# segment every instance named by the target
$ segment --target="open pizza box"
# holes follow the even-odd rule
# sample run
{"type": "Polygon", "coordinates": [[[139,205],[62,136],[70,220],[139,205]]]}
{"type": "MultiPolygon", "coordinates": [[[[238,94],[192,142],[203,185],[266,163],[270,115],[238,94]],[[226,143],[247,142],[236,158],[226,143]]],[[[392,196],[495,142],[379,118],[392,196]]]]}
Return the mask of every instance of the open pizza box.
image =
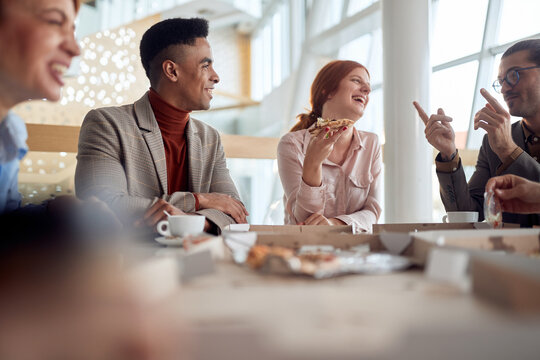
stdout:
{"type": "Polygon", "coordinates": [[[387,252],[407,257],[415,263],[424,267],[426,276],[431,280],[453,284],[465,291],[473,293],[480,298],[513,311],[540,313],[540,229],[489,229],[485,230],[471,229],[460,230],[440,230],[403,233],[355,234],[323,232],[302,232],[290,233],[268,232],[229,232],[233,235],[247,236],[251,238],[251,244],[288,247],[298,249],[304,246],[321,247],[328,245],[345,250],[364,247],[367,252],[387,252]]]}
{"type": "Polygon", "coordinates": [[[228,247],[232,250],[240,248],[248,249],[254,245],[258,245],[277,246],[291,248],[297,250],[305,246],[318,247],[324,247],[331,246],[336,249],[347,250],[362,247],[367,251],[385,251],[385,248],[381,242],[379,235],[367,234],[337,233],[327,232],[299,232],[293,233],[265,231],[265,232],[246,231],[242,232],[236,231],[224,231],[223,236],[228,247]]]}
{"type": "Polygon", "coordinates": [[[540,313],[540,229],[496,229],[491,230],[455,230],[411,233],[413,240],[410,246],[403,253],[409,256],[417,263],[425,266],[425,273],[428,278],[438,281],[452,284],[466,292],[471,292],[483,299],[513,311],[540,313]]]}
{"type": "Polygon", "coordinates": [[[458,248],[477,250],[502,251],[510,253],[531,254],[540,251],[540,229],[489,229],[485,230],[454,230],[417,232],[409,234],[412,239],[411,244],[404,250],[404,254],[412,257],[420,264],[425,264],[430,250],[435,247],[458,248]]]}
{"type": "MultiPolygon", "coordinates": [[[[382,224],[373,224],[373,234],[391,232],[411,232],[424,231],[447,230],[455,230],[478,229],[490,229],[489,224],[485,222],[477,222],[473,223],[404,223],[382,224]]],[[[519,228],[519,224],[504,223],[502,228],[519,228]]]]}
{"type": "Polygon", "coordinates": [[[534,252],[527,255],[522,253],[512,253],[497,251],[486,251],[469,248],[433,247],[429,252],[426,262],[425,273],[428,279],[453,285],[465,292],[470,292],[481,299],[509,311],[540,315],[540,253],[534,252]]]}
{"type": "Polygon", "coordinates": [[[384,252],[394,255],[399,255],[409,258],[412,263],[425,267],[427,276],[437,280],[448,280],[469,278],[469,270],[470,258],[462,254],[468,250],[474,251],[527,254],[540,253],[540,229],[494,229],[482,230],[470,229],[468,230],[443,230],[403,233],[355,234],[323,232],[278,233],[274,232],[247,232],[227,231],[223,233],[226,242],[231,250],[240,248],[244,249],[245,257],[252,245],[262,245],[286,247],[298,250],[307,247],[311,250],[318,249],[325,250],[330,246],[336,249],[376,253],[384,252]]]}
{"type": "MultiPolygon", "coordinates": [[[[319,246],[330,245],[336,248],[345,250],[362,245],[369,246],[369,250],[373,252],[386,251],[393,254],[406,256],[411,258],[419,265],[424,265],[431,249],[435,247],[444,247],[502,251],[526,254],[540,251],[540,229],[494,229],[442,230],[411,232],[391,232],[375,234],[355,234],[343,232],[321,231],[311,231],[317,227],[295,226],[287,227],[269,226],[270,230],[274,229],[278,231],[251,231],[247,232],[229,231],[224,231],[224,238],[237,239],[241,242],[261,245],[280,246],[297,249],[307,245],[319,246]],[[299,228],[303,228],[303,231],[295,231],[299,228]]],[[[265,229],[265,226],[251,227],[255,229],[265,229]]]]}
{"type": "Polygon", "coordinates": [[[354,273],[374,273],[378,274],[404,270],[410,267],[411,261],[405,257],[387,253],[378,235],[345,233],[319,232],[285,233],[224,231],[223,234],[226,245],[230,249],[233,260],[238,264],[247,265],[254,270],[264,273],[278,275],[297,275],[308,276],[318,279],[354,273]]]}

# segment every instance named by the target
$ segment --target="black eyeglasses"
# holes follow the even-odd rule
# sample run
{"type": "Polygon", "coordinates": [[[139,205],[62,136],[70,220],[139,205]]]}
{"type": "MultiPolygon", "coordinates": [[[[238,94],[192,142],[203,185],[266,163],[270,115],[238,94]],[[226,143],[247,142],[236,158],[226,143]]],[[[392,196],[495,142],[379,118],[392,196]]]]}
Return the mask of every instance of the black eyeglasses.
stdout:
{"type": "Polygon", "coordinates": [[[498,93],[501,93],[501,91],[504,81],[506,81],[507,82],[509,86],[514,87],[518,83],[520,78],[518,72],[536,68],[540,68],[540,66],[532,66],[530,67],[513,69],[513,70],[508,71],[503,79],[498,79],[493,82],[492,86],[494,90],[498,93]]]}

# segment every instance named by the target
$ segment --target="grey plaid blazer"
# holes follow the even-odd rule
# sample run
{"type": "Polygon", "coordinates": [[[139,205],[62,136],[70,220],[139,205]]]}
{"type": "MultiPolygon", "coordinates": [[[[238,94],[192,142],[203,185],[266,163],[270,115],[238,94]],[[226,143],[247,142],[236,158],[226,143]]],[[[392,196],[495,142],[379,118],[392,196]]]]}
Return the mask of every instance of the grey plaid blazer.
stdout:
{"type": "MultiPolygon", "coordinates": [[[[219,134],[215,129],[200,121],[190,118],[186,130],[187,135],[189,191],[167,194],[167,173],[164,147],[161,133],[149,101],[148,93],[133,104],[92,110],[87,114],[82,124],[79,138],[75,184],[77,197],[84,198],[94,195],[107,203],[125,220],[131,220],[141,217],[148,208],[160,197],[185,212],[195,213],[195,199],[192,193],[223,193],[239,200],[239,195],[226,167],[226,161],[219,134]]],[[[221,229],[235,220],[217,209],[204,209],[196,212],[204,215],[221,229]]]]}

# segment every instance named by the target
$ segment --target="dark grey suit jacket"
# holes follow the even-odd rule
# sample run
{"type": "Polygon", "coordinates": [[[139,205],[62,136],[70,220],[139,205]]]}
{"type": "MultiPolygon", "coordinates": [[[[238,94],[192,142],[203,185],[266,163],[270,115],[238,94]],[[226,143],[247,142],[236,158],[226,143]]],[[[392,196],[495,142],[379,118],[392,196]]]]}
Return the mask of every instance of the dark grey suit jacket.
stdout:
{"type": "MultiPolygon", "coordinates": [[[[140,217],[158,198],[162,198],[185,212],[195,213],[195,199],[192,193],[223,193],[239,200],[239,195],[228,171],[219,133],[207,124],[191,118],[186,126],[189,187],[188,191],[168,194],[166,159],[162,136],[150,104],[147,93],[133,104],[117,107],[102,108],[90,111],[85,118],[80,131],[75,179],[77,196],[84,198],[94,195],[107,203],[119,214],[131,220],[140,217]]],[[[204,215],[221,229],[235,220],[217,209],[204,209],[196,212],[204,215]]]]}
{"type": "MultiPolygon", "coordinates": [[[[496,175],[497,168],[501,165],[501,161],[491,148],[486,134],[483,139],[477,160],[476,169],[467,184],[461,161],[457,170],[451,173],[437,172],[440,185],[440,194],[446,211],[479,211],[479,222],[485,217],[483,208],[485,187],[488,180],[496,175]]],[[[514,174],[536,182],[540,182],[540,164],[527,153],[523,130],[520,120],[512,125],[512,137],[517,146],[525,150],[501,175],[508,174],[514,174]]],[[[540,218],[539,214],[526,215],[503,213],[503,221],[509,223],[517,223],[527,227],[540,224],[540,218]]]]}

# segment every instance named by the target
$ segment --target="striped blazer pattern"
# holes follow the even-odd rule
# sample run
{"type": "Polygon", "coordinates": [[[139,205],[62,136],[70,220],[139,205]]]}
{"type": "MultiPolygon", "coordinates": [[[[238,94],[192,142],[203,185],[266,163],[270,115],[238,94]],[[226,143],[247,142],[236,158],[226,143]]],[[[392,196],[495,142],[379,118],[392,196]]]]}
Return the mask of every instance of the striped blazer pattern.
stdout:
{"type": "Polygon", "coordinates": [[[189,191],[168,194],[166,159],[162,136],[146,93],[142,98],[132,104],[91,110],[86,116],[82,124],[79,138],[75,184],[77,196],[81,198],[95,196],[104,201],[124,220],[131,220],[141,217],[148,208],[160,198],[165,200],[185,212],[203,214],[220,228],[235,222],[231,217],[216,209],[205,209],[195,212],[195,199],[192,193],[223,193],[239,200],[239,195],[227,169],[225,157],[219,134],[214,128],[191,117],[186,128],[188,165],[189,191]]]}

